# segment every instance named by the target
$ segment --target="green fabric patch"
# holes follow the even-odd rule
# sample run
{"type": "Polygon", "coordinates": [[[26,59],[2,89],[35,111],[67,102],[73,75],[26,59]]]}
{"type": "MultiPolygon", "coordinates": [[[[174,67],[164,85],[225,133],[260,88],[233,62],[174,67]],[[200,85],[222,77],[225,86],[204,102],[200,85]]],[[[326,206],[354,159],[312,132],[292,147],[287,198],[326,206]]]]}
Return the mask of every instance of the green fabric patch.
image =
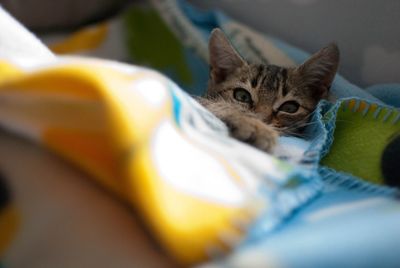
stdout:
{"type": "Polygon", "coordinates": [[[180,42],[165,24],[156,11],[148,7],[132,7],[125,12],[124,19],[128,52],[136,64],[148,66],[159,70],[167,75],[172,75],[183,83],[188,84],[192,83],[193,79],[188,66],[185,60],[184,49],[180,42]]]}
{"type": "MultiPolygon", "coordinates": [[[[395,133],[400,133],[400,112],[396,109],[380,107],[376,104],[370,104],[364,101],[356,100],[350,100],[342,103],[338,110],[336,120],[336,126],[334,134],[334,140],[329,152],[322,160],[322,164],[339,171],[347,172],[373,183],[383,184],[384,180],[381,169],[381,160],[383,151],[395,133]]],[[[328,112],[327,116],[331,115],[328,112]]]]}

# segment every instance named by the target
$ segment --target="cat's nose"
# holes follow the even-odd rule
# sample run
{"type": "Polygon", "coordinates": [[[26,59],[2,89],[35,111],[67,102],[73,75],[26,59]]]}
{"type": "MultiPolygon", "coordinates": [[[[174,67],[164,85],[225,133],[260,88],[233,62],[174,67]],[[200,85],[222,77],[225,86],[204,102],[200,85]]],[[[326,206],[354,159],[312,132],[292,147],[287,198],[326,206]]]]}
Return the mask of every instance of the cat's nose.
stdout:
{"type": "Polygon", "coordinates": [[[269,107],[261,106],[263,107],[258,106],[260,107],[256,107],[254,112],[264,123],[269,124],[272,122],[273,118],[273,112],[271,108],[269,107]]]}
{"type": "Polygon", "coordinates": [[[264,116],[263,121],[264,122],[267,124],[272,124],[273,119],[272,116],[273,115],[266,115],[268,116],[264,116]]]}

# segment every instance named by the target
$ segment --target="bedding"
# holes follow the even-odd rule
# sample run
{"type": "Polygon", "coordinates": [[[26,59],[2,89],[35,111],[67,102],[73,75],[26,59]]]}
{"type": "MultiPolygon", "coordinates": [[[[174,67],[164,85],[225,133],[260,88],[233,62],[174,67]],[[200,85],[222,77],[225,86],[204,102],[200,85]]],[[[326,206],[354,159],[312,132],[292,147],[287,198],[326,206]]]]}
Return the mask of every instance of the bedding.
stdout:
{"type": "MultiPolygon", "coordinates": [[[[190,94],[200,93],[206,80],[206,45],[209,31],[217,26],[224,30],[245,57],[288,66],[301,62],[308,54],[274,38],[264,36],[236,22],[219,12],[200,13],[184,1],[153,1],[154,9],[135,7],[118,19],[87,29],[65,39],[45,39],[55,51],[100,56],[118,44],[112,36],[127,37],[124,47],[116,57],[121,60],[127,57],[162,71],[165,75],[146,68],[105,60],[76,57],[39,57],[27,65],[21,56],[10,51],[2,63],[0,123],[2,127],[51,151],[72,165],[86,172],[94,184],[104,189],[123,206],[127,205],[138,211],[147,228],[168,254],[183,264],[210,267],[393,267],[400,263],[396,249],[400,246],[400,234],[397,224],[400,219],[400,205],[397,188],[386,185],[376,164],[371,167],[375,173],[365,177],[355,164],[340,165],[346,157],[346,140],[350,132],[355,141],[350,145],[366,147],[372,138],[368,130],[374,127],[374,119],[382,120],[377,135],[384,134],[379,143],[363,156],[376,163],[390,136],[400,131],[398,109],[337,75],[332,91],[339,100],[335,103],[320,103],[307,133],[307,139],[284,137],[280,139],[275,158],[230,138],[223,124],[191,99],[190,94]],[[170,46],[160,47],[161,54],[171,53],[178,60],[171,65],[168,57],[152,55],[151,51],[160,46],[152,36],[138,33],[137,23],[152,30],[161,28],[162,36],[170,46]],[[357,123],[363,131],[354,134],[353,124],[341,124],[343,118],[357,123]]],[[[12,247],[14,238],[22,234],[32,238],[23,230],[25,214],[19,210],[17,200],[10,199],[3,207],[1,222],[10,228],[2,230],[8,236],[2,236],[3,255],[7,256],[7,248],[12,247]]],[[[397,95],[397,85],[391,85],[392,94],[397,95]]],[[[39,42],[30,40],[36,44],[30,47],[34,52],[39,42]]]]}

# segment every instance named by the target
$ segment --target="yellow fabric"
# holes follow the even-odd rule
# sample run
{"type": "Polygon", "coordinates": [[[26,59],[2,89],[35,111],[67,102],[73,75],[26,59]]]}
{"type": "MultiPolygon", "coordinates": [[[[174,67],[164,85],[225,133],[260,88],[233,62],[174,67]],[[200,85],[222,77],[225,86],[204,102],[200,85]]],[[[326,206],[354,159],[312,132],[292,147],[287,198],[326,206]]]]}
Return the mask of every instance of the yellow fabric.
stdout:
{"type": "Polygon", "coordinates": [[[59,54],[72,54],[95,49],[100,46],[107,36],[109,30],[108,23],[104,22],[105,23],[98,24],[91,27],[85,28],[77,32],[70,36],[66,39],[61,41],[62,42],[57,42],[53,44],[49,47],[54,53],[59,54]]]}
{"type": "MultiPolygon", "coordinates": [[[[173,85],[165,77],[148,70],[94,60],[73,60],[60,62],[31,71],[22,71],[10,65],[0,65],[0,99],[5,100],[0,108],[0,123],[12,130],[18,129],[18,134],[35,140],[89,173],[96,182],[138,210],[156,238],[165,249],[182,264],[190,264],[208,259],[215,249],[223,252],[228,250],[230,246],[222,242],[221,233],[228,233],[235,237],[240,237],[243,231],[236,228],[233,222],[238,219],[250,222],[261,207],[248,198],[243,179],[229,163],[221,163],[221,168],[230,179],[233,185],[238,185],[244,200],[239,205],[222,202],[196,195],[166,180],[162,170],[156,165],[152,138],[162,123],[171,126],[176,126],[173,116],[172,104],[168,89],[173,85]],[[146,96],[158,87],[161,94],[155,96],[165,96],[155,106],[152,96],[146,96]]],[[[187,138],[175,127],[176,134],[183,140],[187,138]]],[[[219,180],[218,176],[210,171],[209,175],[219,180]]]]}

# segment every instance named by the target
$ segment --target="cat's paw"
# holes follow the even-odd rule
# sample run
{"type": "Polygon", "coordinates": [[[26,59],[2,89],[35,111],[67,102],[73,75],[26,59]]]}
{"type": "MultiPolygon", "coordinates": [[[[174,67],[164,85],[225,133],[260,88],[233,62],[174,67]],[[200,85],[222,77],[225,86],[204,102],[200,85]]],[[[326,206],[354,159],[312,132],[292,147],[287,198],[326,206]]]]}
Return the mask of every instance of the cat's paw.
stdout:
{"type": "Polygon", "coordinates": [[[268,125],[264,123],[259,119],[250,117],[242,118],[239,117],[225,122],[230,131],[230,135],[235,138],[239,140],[254,146],[262,150],[267,152],[271,152],[277,142],[278,136],[278,132],[268,125]]]}

